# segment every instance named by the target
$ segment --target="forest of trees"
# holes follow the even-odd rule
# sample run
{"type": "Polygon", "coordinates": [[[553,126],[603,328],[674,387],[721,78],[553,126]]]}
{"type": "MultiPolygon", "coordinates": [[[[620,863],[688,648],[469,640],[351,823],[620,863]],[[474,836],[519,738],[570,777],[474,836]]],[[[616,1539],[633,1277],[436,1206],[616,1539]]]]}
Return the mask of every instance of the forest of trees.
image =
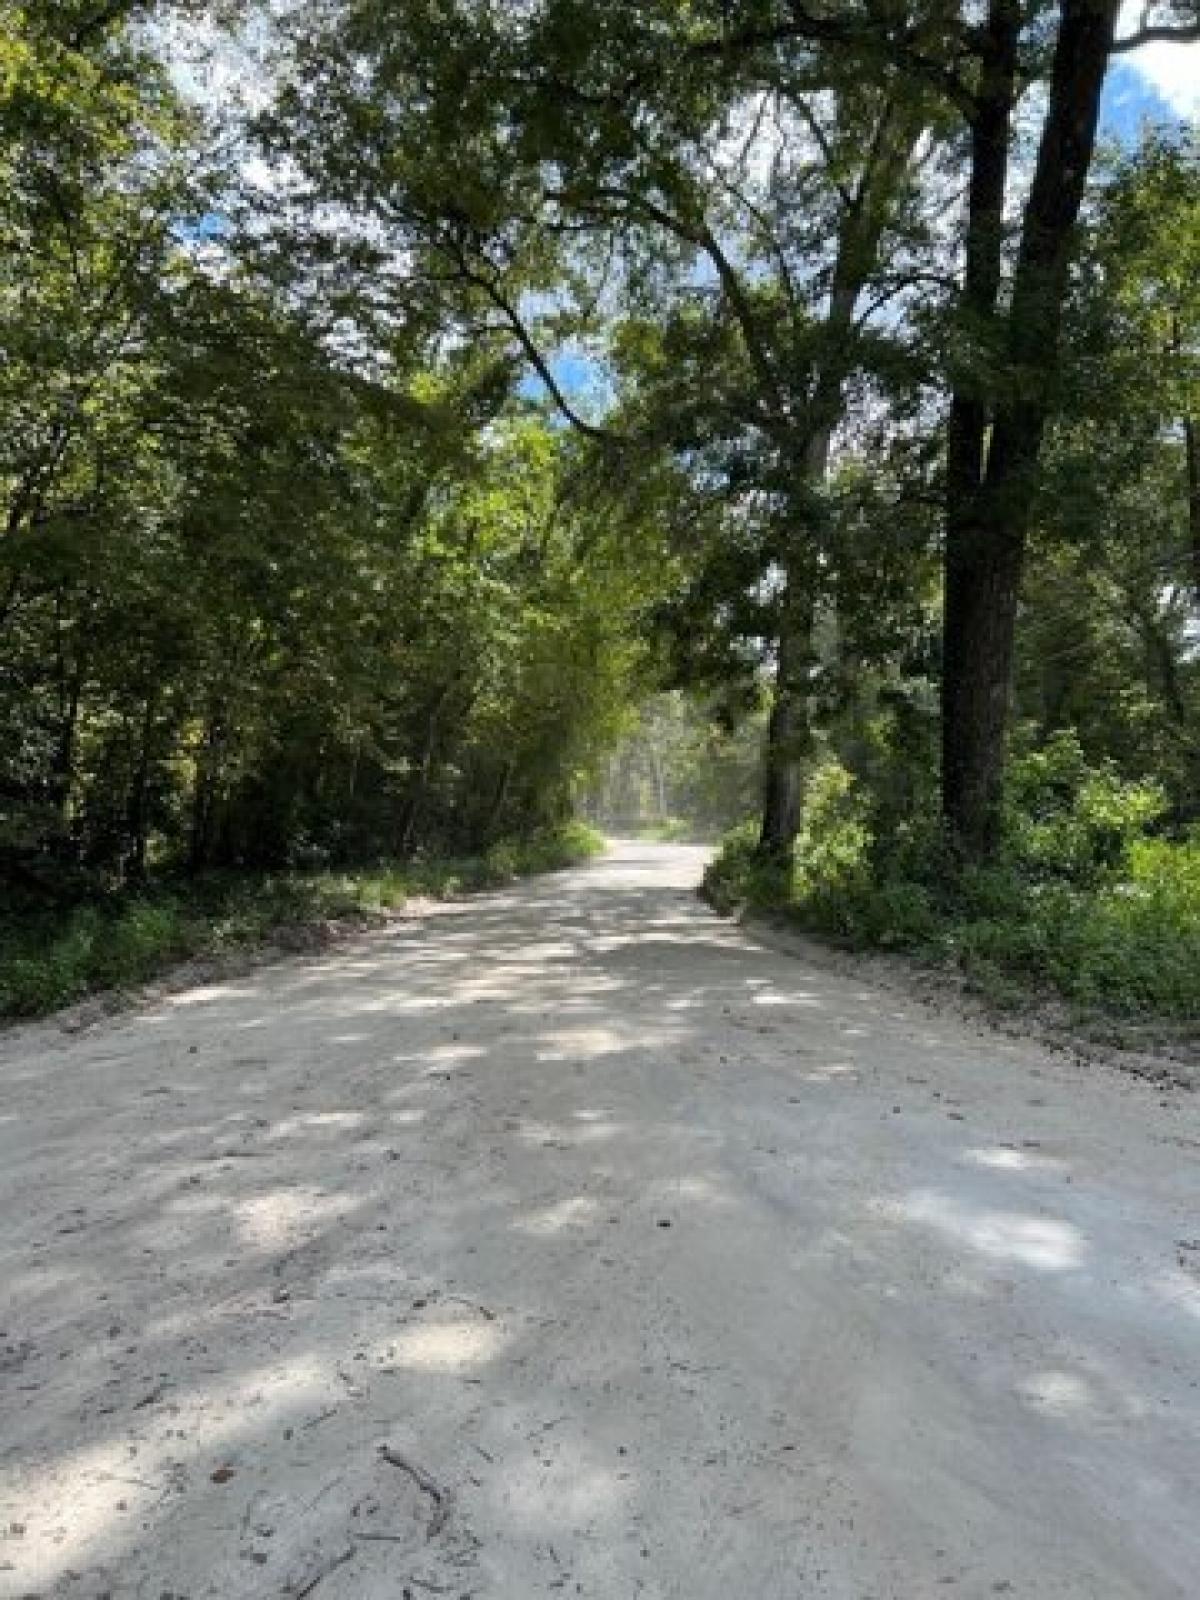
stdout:
{"type": "Polygon", "coordinates": [[[647,699],[610,757],[585,790],[582,803],[583,814],[609,833],[681,841],[713,840],[758,810],[762,788],[762,752],[765,730],[765,706],[744,713],[733,720],[721,703],[677,690],[647,699]]]}
{"type": "MultiPolygon", "coordinates": [[[[307,870],[492,848],[566,823],[654,693],[686,692],[723,738],[763,729],[757,816],[723,858],[726,890],[807,901],[834,930],[918,945],[957,925],[985,926],[984,955],[1034,971],[1103,894],[1109,919],[1059,961],[1104,964],[1120,912],[1159,976],[1130,978],[1129,1003],[1200,1015],[1200,868],[1200,339],[1200,142],[1179,122],[1116,143],[1099,131],[1106,74],[1138,50],[1200,39],[1197,0],[1123,8],[1117,0],[529,0],[340,0],[336,3],[62,0],[0,7],[0,497],[0,892],[21,917],[213,871],[307,870]],[[1013,956],[1013,923],[1038,935],[1013,956]]],[[[747,801],[745,762],[710,812],[747,801]]]]}

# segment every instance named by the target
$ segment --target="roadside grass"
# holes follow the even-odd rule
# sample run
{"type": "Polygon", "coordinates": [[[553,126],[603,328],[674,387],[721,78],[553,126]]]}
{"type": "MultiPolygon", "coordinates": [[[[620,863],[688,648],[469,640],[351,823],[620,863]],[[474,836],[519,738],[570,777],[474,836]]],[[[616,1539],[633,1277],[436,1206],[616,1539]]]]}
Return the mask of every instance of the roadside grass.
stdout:
{"type": "Polygon", "coordinates": [[[287,935],[336,923],[370,922],[416,898],[447,898],[503,885],[518,878],[569,866],[604,852],[603,836],[585,825],[575,822],[524,839],[499,842],[480,856],[388,862],[350,871],[261,875],[229,873],[173,882],[71,907],[0,916],[0,1018],[29,1018],[47,1014],[96,994],[146,982],[185,960],[217,956],[273,942],[287,935]]]}
{"type": "Polygon", "coordinates": [[[668,817],[661,820],[640,825],[635,831],[635,836],[642,841],[662,843],[702,843],[714,836],[710,834],[706,835],[703,829],[683,818],[675,817],[668,817]]]}

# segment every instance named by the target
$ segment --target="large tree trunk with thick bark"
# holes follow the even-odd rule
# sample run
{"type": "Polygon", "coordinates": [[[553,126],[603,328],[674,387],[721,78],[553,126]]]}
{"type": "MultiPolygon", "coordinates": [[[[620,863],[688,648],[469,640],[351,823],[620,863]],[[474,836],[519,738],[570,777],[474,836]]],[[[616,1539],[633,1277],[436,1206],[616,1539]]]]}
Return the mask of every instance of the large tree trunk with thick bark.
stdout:
{"type": "Polygon", "coordinates": [[[799,574],[789,574],[782,602],[774,688],[767,735],[764,794],[760,847],[765,854],[784,858],[793,847],[800,823],[804,763],[812,748],[810,697],[813,609],[811,585],[799,574]]]}
{"type": "MultiPolygon", "coordinates": [[[[804,765],[812,750],[812,677],[815,664],[813,641],[816,606],[815,571],[811,549],[795,548],[785,574],[781,599],[774,688],[767,735],[763,814],[759,848],[766,854],[785,858],[792,850],[800,825],[804,765]]],[[[826,477],[832,440],[832,423],[822,427],[807,441],[802,460],[804,492],[815,503],[826,477]]]]}
{"type": "Polygon", "coordinates": [[[1192,416],[1186,416],[1183,421],[1187,483],[1189,542],[1193,573],[1193,586],[1196,596],[1200,600],[1200,425],[1192,416]]]}
{"type": "Polygon", "coordinates": [[[945,567],[942,707],[943,809],[953,836],[966,855],[978,857],[988,853],[995,841],[1002,787],[1017,607],[1024,556],[1024,539],[1014,539],[1012,524],[987,525],[980,516],[957,524],[954,538],[948,534],[945,567]]]}
{"type": "Polygon", "coordinates": [[[947,501],[944,563],[942,697],[942,789],[944,813],[953,830],[984,848],[989,830],[993,796],[999,787],[1004,711],[1012,645],[1005,646],[1019,573],[1003,568],[999,549],[989,547],[981,529],[979,503],[990,414],[985,375],[1002,275],[1004,216],[1020,22],[1020,0],[991,0],[981,51],[980,81],[972,126],[965,269],[960,308],[961,367],[954,377],[947,438],[947,501]],[[1008,596],[1000,615],[995,608],[1000,596],[1008,596]]]}
{"type": "Polygon", "coordinates": [[[1011,0],[992,0],[985,32],[984,67],[973,127],[966,273],[963,296],[964,323],[979,336],[992,329],[990,344],[1002,354],[1003,385],[995,386],[969,367],[955,386],[949,428],[944,602],[942,791],[944,818],[965,857],[985,857],[995,842],[1002,790],[1017,607],[1043,435],[1055,408],[1061,324],[1073,235],[1094,146],[1101,93],[1120,0],[1063,0],[1049,98],[1032,188],[1024,212],[1012,300],[1002,329],[995,327],[1009,130],[1016,91],[1015,63],[1020,7],[1011,0]]]}

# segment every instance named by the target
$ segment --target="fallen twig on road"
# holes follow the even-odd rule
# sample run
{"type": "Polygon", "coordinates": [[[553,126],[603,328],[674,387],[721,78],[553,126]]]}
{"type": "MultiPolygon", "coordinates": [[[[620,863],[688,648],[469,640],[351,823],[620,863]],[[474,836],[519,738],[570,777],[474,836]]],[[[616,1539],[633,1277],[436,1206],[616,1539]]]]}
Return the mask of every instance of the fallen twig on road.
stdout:
{"type": "Polygon", "coordinates": [[[450,1494],[440,1486],[424,1469],[390,1446],[383,1444],[380,1448],[380,1456],[384,1461],[409,1475],[420,1490],[433,1501],[434,1509],[426,1529],[426,1538],[432,1540],[444,1527],[450,1512],[450,1494]]]}
{"type": "Polygon", "coordinates": [[[325,1578],[354,1557],[355,1551],[353,1547],[348,1547],[329,1559],[321,1566],[298,1588],[289,1588],[284,1592],[292,1600],[305,1600],[325,1578]]]}

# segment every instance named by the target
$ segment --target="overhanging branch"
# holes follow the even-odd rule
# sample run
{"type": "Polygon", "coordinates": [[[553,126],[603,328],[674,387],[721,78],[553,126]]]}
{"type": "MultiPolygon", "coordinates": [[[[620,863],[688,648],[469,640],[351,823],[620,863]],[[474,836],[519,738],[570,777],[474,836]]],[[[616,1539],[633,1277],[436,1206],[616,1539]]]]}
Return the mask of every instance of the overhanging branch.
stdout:
{"type": "Polygon", "coordinates": [[[1200,18],[1194,23],[1173,25],[1169,24],[1152,25],[1141,28],[1134,34],[1115,40],[1111,48],[1111,54],[1129,53],[1151,43],[1173,43],[1182,44],[1200,42],[1200,18]]]}
{"type": "Polygon", "coordinates": [[[517,307],[505,293],[491,273],[471,263],[464,248],[456,241],[443,237],[439,242],[441,247],[455,262],[463,280],[480,289],[499,313],[529,362],[546,388],[555,406],[567,422],[581,434],[598,442],[610,444],[624,442],[621,435],[590,422],[573,407],[554,375],[550,364],[539,348],[517,307]]]}

